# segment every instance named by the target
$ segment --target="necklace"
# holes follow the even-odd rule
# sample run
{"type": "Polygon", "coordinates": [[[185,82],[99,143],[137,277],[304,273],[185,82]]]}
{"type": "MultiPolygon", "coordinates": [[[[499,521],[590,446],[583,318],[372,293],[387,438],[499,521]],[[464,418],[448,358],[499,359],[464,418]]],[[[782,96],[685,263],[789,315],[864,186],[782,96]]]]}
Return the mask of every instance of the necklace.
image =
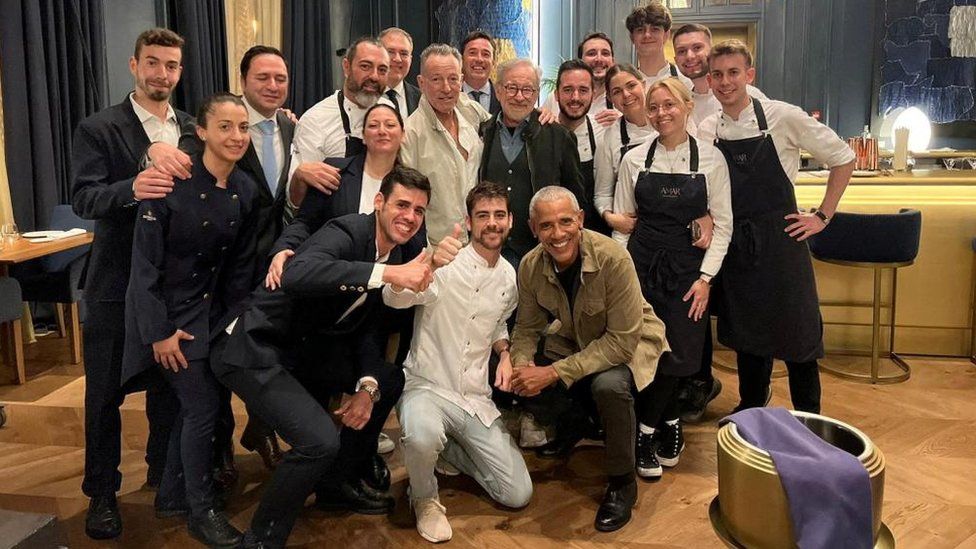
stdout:
{"type": "Polygon", "coordinates": [[[667,165],[667,173],[679,173],[676,169],[679,163],[684,163],[685,159],[680,151],[676,149],[673,151],[668,151],[663,143],[659,143],[664,154],[662,156],[667,165]]]}

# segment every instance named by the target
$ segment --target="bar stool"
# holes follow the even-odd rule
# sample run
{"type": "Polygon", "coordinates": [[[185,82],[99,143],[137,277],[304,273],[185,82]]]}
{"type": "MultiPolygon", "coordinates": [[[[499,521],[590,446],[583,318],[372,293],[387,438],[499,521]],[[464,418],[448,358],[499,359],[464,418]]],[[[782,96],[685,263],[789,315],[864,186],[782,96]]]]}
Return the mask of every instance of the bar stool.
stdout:
{"type": "MultiPolygon", "coordinates": [[[[921,228],[921,213],[917,210],[902,209],[896,214],[863,214],[836,212],[827,229],[809,239],[813,258],[823,262],[848,267],[868,268],[874,271],[872,308],[873,312],[872,329],[871,366],[870,375],[826,364],[822,368],[839,376],[861,382],[877,383],[897,383],[907,380],[911,374],[910,366],[894,352],[897,282],[897,269],[912,265],[918,253],[921,228]],[[892,292],[890,305],[889,346],[884,358],[889,358],[901,372],[891,375],[881,375],[880,371],[881,343],[882,273],[884,269],[890,269],[892,274],[892,292]]],[[[852,351],[842,351],[838,354],[854,355],[852,351]]]]}

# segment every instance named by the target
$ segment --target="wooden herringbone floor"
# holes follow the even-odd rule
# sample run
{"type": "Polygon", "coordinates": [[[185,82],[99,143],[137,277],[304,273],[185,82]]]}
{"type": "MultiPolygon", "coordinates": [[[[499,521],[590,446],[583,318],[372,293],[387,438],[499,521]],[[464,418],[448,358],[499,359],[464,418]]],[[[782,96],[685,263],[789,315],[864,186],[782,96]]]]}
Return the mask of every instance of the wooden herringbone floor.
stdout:
{"type": "MultiPolygon", "coordinates": [[[[884,519],[894,533],[899,547],[934,549],[976,546],[976,367],[968,362],[914,359],[911,380],[896,386],[866,386],[823,375],[824,413],[857,426],[875,441],[887,458],[884,519]]],[[[711,406],[706,424],[686,427],[687,446],[680,464],[657,483],[641,483],[639,504],[633,522],[615,534],[597,534],[590,526],[604,486],[599,466],[603,450],[597,447],[579,448],[566,464],[527,458],[535,483],[535,495],[529,507],[516,513],[493,506],[471,480],[443,479],[441,495],[455,531],[453,547],[721,547],[707,519],[707,506],[717,492],[715,442],[716,421],[736,404],[735,376],[718,371],[726,389],[711,406]]],[[[145,477],[144,452],[146,424],[142,395],[134,395],[124,404],[123,483],[120,500],[124,521],[124,535],[116,542],[96,544],[84,536],[83,525],[87,502],[80,490],[83,467],[83,406],[84,384],[81,366],[63,366],[68,355],[65,341],[50,338],[28,347],[29,372],[35,375],[24,387],[0,386],[0,401],[7,404],[8,424],[0,430],[0,508],[58,515],[72,547],[194,547],[179,519],[153,519],[152,493],[140,489],[145,477]]],[[[296,545],[355,548],[428,546],[415,531],[404,493],[406,483],[398,449],[391,458],[399,508],[390,518],[337,515],[307,509],[290,539],[296,545]]],[[[227,510],[236,526],[245,527],[257,504],[266,475],[257,457],[237,448],[241,480],[227,510]]],[[[789,405],[786,379],[775,379],[773,405],[789,405]]],[[[396,436],[396,425],[391,420],[389,433],[396,436]]]]}

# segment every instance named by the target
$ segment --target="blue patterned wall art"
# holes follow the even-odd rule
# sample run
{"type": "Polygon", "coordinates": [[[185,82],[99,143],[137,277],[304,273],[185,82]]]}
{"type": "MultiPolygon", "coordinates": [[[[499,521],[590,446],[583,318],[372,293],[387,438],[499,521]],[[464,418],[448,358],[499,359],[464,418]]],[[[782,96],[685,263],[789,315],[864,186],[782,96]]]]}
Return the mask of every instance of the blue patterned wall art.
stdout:
{"type": "Polygon", "coordinates": [[[463,38],[473,30],[483,30],[495,38],[496,46],[496,61],[516,57],[530,57],[532,52],[531,40],[533,0],[445,0],[435,11],[434,15],[438,24],[438,41],[458,46],[463,38]]]}
{"type": "Polygon", "coordinates": [[[976,57],[953,55],[953,50],[960,51],[959,44],[954,47],[951,38],[952,17],[959,17],[963,11],[976,10],[976,0],[889,0],[885,5],[885,35],[883,45],[884,59],[881,70],[880,105],[882,114],[892,108],[916,106],[923,110],[934,123],[976,120],[976,57]],[[965,6],[965,10],[951,8],[965,6]]]}

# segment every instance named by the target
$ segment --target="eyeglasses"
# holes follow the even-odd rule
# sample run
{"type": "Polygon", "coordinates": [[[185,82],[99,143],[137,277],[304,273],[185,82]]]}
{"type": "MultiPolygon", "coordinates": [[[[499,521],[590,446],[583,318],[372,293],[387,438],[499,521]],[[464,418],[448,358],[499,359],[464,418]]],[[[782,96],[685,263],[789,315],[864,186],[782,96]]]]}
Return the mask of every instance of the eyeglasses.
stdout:
{"type": "Polygon", "coordinates": [[[534,96],[537,91],[537,88],[530,86],[524,86],[520,87],[514,84],[506,84],[503,88],[505,91],[507,96],[513,98],[517,96],[519,92],[526,98],[534,96]]]}

